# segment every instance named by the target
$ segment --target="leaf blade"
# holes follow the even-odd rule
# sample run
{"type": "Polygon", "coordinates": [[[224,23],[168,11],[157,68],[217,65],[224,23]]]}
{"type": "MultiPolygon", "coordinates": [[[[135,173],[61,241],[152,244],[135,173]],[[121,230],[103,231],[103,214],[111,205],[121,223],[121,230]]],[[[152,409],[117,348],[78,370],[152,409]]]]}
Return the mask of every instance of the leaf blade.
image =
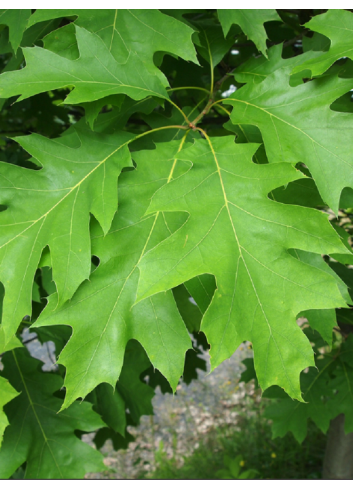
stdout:
{"type": "Polygon", "coordinates": [[[148,212],[185,211],[190,214],[188,221],[169,238],[148,252],[139,263],[141,275],[137,297],[138,301],[205,273],[216,275],[217,290],[203,320],[201,329],[205,332],[211,347],[212,369],[230,356],[243,340],[252,340],[260,385],[264,388],[277,382],[293,397],[301,400],[299,373],[306,366],[314,364],[311,348],[306,338],[295,323],[295,316],[288,322],[289,311],[304,309],[298,303],[315,303],[315,308],[330,308],[334,305],[327,293],[329,287],[339,304],[344,304],[335,279],[325,272],[325,278],[321,271],[312,269],[296,259],[292,261],[282,247],[315,248],[317,253],[322,245],[334,252],[335,247],[344,248],[323,215],[310,209],[273,204],[266,198],[272,186],[280,186],[280,182],[296,180],[301,174],[287,164],[257,165],[250,162],[257,145],[235,145],[232,137],[196,141],[192,147],[182,152],[181,156],[195,165],[186,174],[161,188],[155,195],[148,212]],[[269,297],[267,292],[269,285],[280,288],[269,297]],[[325,226],[325,237],[319,238],[321,226],[325,226]],[[282,301],[273,301],[274,296],[280,296],[282,301]],[[260,250],[254,245],[261,239],[260,250]],[[314,274],[306,283],[307,274],[314,274]],[[298,272],[298,280],[291,279],[298,272]],[[320,219],[320,226],[313,223],[320,219]],[[267,231],[272,235],[266,238],[267,231]],[[273,212],[274,218],[268,217],[273,212]]]}

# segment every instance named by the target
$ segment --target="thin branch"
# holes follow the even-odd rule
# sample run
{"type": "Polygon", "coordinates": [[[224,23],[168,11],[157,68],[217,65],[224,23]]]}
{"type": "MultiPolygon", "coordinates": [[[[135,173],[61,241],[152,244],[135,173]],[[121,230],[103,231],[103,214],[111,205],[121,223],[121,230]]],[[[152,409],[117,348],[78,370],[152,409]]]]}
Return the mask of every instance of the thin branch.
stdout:
{"type": "Polygon", "coordinates": [[[214,92],[214,94],[220,89],[223,83],[228,77],[232,75],[237,68],[238,67],[234,67],[232,70],[227,73],[219,80],[217,82],[215,85],[214,92]]]}
{"type": "Polygon", "coordinates": [[[206,105],[202,111],[189,125],[190,128],[195,129],[197,123],[208,113],[210,108],[213,104],[213,99],[211,98],[206,105]]]}
{"type": "Polygon", "coordinates": [[[306,34],[311,30],[307,28],[305,28],[300,34],[289,40],[284,42],[283,45],[283,47],[287,47],[296,43],[297,41],[302,40],[302,39],[305,35],[306,34]]]}
{"type": "Polygon", "coordinates": [[[37,339],[37,335],[33,337],[28,339],[29,340],[22,341],[22,344],[25,345],[32,342],[33,341],[37,339]]]}
{"type": "Polygon", "coordinates": [[[197,90],[205,92],[208,94],[209,94],[209,90],[206,89],[201,87],[186,86],[184,87],[179,87],[167,89],[168,92],[171,91],[188,90],[186,89],[193,90],[197,90]]]}
{"type": "Polygon", "coordinates": [[[210,46],[206,33],[205,32],[205,36],[208,48],[208,52],[210,61],[211,81],[210,94],[213,94],[214,88],[214,69],[212,56],[210,46]]]}
{"type": "Polygon", "coordinates": [[[230,117],[231,113],[221,105],[219,103],[215,103],[211,105],[214,106],[222,110],[230,117]]]}

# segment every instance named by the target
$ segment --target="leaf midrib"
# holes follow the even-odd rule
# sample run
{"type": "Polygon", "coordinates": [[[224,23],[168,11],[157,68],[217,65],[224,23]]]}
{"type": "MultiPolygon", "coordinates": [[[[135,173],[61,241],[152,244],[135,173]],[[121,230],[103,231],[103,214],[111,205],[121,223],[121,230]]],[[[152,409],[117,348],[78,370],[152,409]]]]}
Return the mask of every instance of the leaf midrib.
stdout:
{"type": "MultiPolygon", "coordinates": [[[[279,356],[281,360],[283,370],[285,374],[290,385],[293,387],[292,383],[288,375],[284,365],[283,359],[275,338],[272,332],[272,329],[258,294],[253,280],[242,253],[242,249],[247,252],[247,250],[240,244],[234,225],[230,212],[228,204],[230,202],[227,197],[222,177],[221,170],[216,154],[211,141],[207,134],[203,132],[211,150],[213,157],[217,167],[217,171],[219,175],[224,200],[226,204],[221,208],[226,207],[230,222],[233,230],[234,236],[238,246],[240,258],[241,258],[245,267],[261,310],[264,317],[270,333],[269,342],[271,338],[276,346],[279,356]]],[[[268,362],[266,359],[266,366],[264,376],[266,379],[266,374],[268,362]]],[[[267,349],[268,354],[269,349],[267,349]]]]}
{"type": "MultiPolygon", "coordinates": [[[[49,442],[48,444],[49,439],[46,434],[42,425],[35,409],[35,403],[33,402],[23,375],[14,350],[12,352],[18,371],[28,399],[30,406],[32,410],[41,432],[44,439],[44,443],[48,448],[55,464],[61,476],[63,479],[63,475],[61,471],[57,461],[52,451],[49,442]]],[[[38,467],[38,473],[40,468],[40,463],[38,467]]]]}

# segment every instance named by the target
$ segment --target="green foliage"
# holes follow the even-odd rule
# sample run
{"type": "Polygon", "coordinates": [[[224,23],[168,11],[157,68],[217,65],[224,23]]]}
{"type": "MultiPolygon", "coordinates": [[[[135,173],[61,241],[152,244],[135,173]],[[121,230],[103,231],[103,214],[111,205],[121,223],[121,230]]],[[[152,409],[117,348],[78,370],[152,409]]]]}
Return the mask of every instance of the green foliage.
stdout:
{"type": "Polygon", "coordinates": [[[97,91],[103,96],[123,93],[138,101],[150,95],[165,97],[167,94],[163,86],[163,78],[156,69],[151,74],[147,69],[144,63],[141,63],[137,54],[129,56],[125,63],[118,63],[102,40],[96,35],[83,28],[76,26],[75,31],[79,53],[79,58],[73,60],[60,56],[54,52],[38,47],[23,49],[26,61],[26,68],[16,72],[10,72],[3,75],[0,91],[0,97],[5,98],[21,94],[19,101],[39,93],[74,85],[75,88],[66,99],[67,103],[75,104],[97,100],[97,91]],[[134,80],[130,80],[131,73],[136,73],[134,80]]]}
{"type": "MultiPolygon", "coordinates": [[[[6,378],[0,377],[1,404],[0,406],[2,409],[4,405],[8,403],[19,394],[12,386],[6,378]]],[[[0,444],[1,448],[2,439],[5,429],[9,424],[6,414],[2,411],[0,414],[0,437],[1,435],[0,444]]]]}
{"type": "Polygon", "coordinates": [[[15,53],[20,45],[24,31],[27,28],[28,20],[31,14],[31,9],[23,9],[19,10],[13,9],[9,9],[7,10],[0,10],[0,24],[8,26],[9,32],[9,41],[15,53]]]}
{"type": "Polygon", "coordinates": [[[225,468],[217,471],[215,475],[220,479],[253,479],[257,477],[258,471],[254,469],[242,470],[244,463],[242,455],[238,455],[234,458],[230,458],[227,454],[224,457],[224,464],[225,468]]]}
{"type": "Polygon", "coordinates": [[[352,161],[349,146],[345,139],[351,120],[344,114],[330,110],[330,105],[338,98],[350,90],[352,85],[350,78],[346,79],[340,78],[335,74],[294,87],[290,87],[289,82],[290,68],[279,68],[259,84],[248,84],[231,96],[227,102],[234,107],[231,116],[232,124],[255,124],[260,130],[263,137],[267,156],[270,163],[285,161],[296,163],[301,162],[307,165],[314,179],[321,196],[326,203],[337,213],[341,193],[344,188],[353,184],[351,170],[352,161]],[[297,116],[305,112],[305,117],[297,116]]]}
{"type": "Polygon", "coordinates": [[[7,285],[5,294],[2,326],[6,340],[0,347],[2,351],[17,329],[17,325],[25,315],[31,313],[31,299],[33,276],[45,246],[49,246],[53,276],[58,292],[58,302],[63,303],[70,299],[80,283],[89,277],[91,266],[91,251],[89,231],[89,212],[96,216],[105,232],[109,230],[117,204],[116,181],[122,168],[132,165],[129,153],[126,149],[126,142],[129,138],[129,134],[123,134],[121,138],[75,131],[67,137],[67,147],[64,138],[60,138],[60,142],[35,134],[14,139],[35,158],[36,163],[42,166],[42,171],[36,171],[5,163],[1,164],[1,189],[4,203],[8,203],[8,211],[3,213],[1,227],[8,230],[2,234],[1,245],[1,280],[7,285]],[[58,165],[62,170],[58,175],[58,165]]]}
{"type": "Polygon", "coordinates": [[[60,293],[51,295],[48,304],[35,326],[62,324],[71,324],[75,333],[60,357],[60,363],[66,366],[65,386],[67,391],[64,408],[78,397],[84,397],[97,385],[102,382],[109,382],[114,386],[120,375],[126,343],[131,337],[140,340],[155,367],[161,371],[175,390],[183,369],[185,352],[191,345],[185,326],[179,314],[171,292],[156,295],[132,307],[135,301],[138,277],[137,267],[144,252],[170,234],[169,228],[178,224],[161,213],[157,213],[147,220],[144,215],[150,199],[154,192],[171,178],[174,173],[176,178],[183,170],[183,163],[175,167],[176,161],[173,157],[179,142],[170,145],[162,144],[159,150],[153,152],[152,160],[149,151],[141,151],[135,159],[139,169],[138,179],[134,178],[134,172],[124,172],[120,188],[120,203],[122,211],[117,213],[109,233],[105,237],[98,225],[92,231],[93,241],[92,252],[100,258],[100,265],[92,274],[89,282],[85,282],[71,301],[65,303],[60,307],[60,293]],[[84,304],[88,316],[83,324],[82,320],[82,304],[84,304]],[[93,312],[101,308],[99,325],[93,312]],[[77,364],[78,354],[82,371],[77,372],[77,364]],[[137,199],[138,205],[128,206],[132,199],[137,199]]]}
{"type": "Polygon", "coordinates": [[[320,75],[333,65],[336,60],[343,57],[347,57],[353,60],[353,51],[352,46],[353,34],[351,24],[351,13],[347,11],[335,10],[330,10],[324,14],[313,18],[310,22],[306,23],[305,26],[315,32],[322,34],[331,40],[330,49],[325,53],[320,55],[316,60],[311,62],[307,61],[295,68],[294,72],[298,72],[304,69],[310,70],[312,76],[320,75]]]}
{"type": "Polygon", "coordinates": [[[309,423],[307,436],[303,443],[299,444],[294,438],[292,433],[287,433],[283,438],[271,439],[271,425],[269,420],[264,417],[263,410],[269,406],[270,400],[259,398],[259,390],[252,393],[250,389],[248,394],[233,407],[236,414],[235,423],[213,429],[200,436],[197,448],[188,456],[182,456],[174,450],[172,456],[168,455],[162,441],[155,454],[156,468],[153,472],[141,473],[140,477],[148,479],[202,479],[221,479],[223,475],[231,480],[235,477],[231,475],[230,466],[234,465],[238,475],[245,472],[253,479],[296,479],[321,479],[322,463],[325,446],[325,436],[313,423],[309,423]]]}
{"type": "Polygon", "coordinates": [[[261,51],[266,57],[266,41],[267,37],[266,32],[263,26],[264,23],[270,21],[281,21],[275,9],[260,9],[256,10],[238,9],[218,9],[218,15],[225,35],[227,34],[232,24],[238,24],[249,39],[253,41],[260,52],[261,51]]]}
{"type": "Polygon", "coordinates": [[[61,375],[44,374],[38,370],[39,362],[30,357],[24,349],[10,351],[2,358],[5,366],[4,373],[11,383],[22,394],[8,404],[6,410],[11,425],[5,432],[1,453],[0,464],[0,478],[7,478],[20,466],[27,461],[26,478],[39,479],[48,478],[52,479],[63,478],[82,478],[86,472],[94,470],[102,470],[104,466],[101,455],[74,435],[74,431],[78,430],[90,432],[102,427],[104,423],[98,415],[94,413],[90,404],[85,402],[81,404],[77,402],[62,414],[56,414],[60,405],[60,400],[53,395],[62,386],[61,375]]]}
{"type": "Polygon", "coordinates": [[[235,145],[231,136],[198,141],[178,155],[181,161],[192,161],[194,165],[190,171],[155,193],[149,208],[150,212],[186,211],[190,216],[186,224],[147,254],[140,262],[141,274],[138,299],[166,290],[197,275],[209,273],[216,277],[217,289],[212,302],[204,316],[201,326],[211,346],[212,367],[216,367],[233,353],[244,340],[251,340],[256,353],[255,362],[260,384],[265,390],[275,379],[293,397],[301,399],[298,373],[309,365],[314,365],[311,348],[295,323],[295,317],[300,311],[312,308],[324,308],[332,297],[334,302],[341,300],[334,278],[330,287],[327,277],[323,288],[318,270],[290,256],[285,249],[299,248],[327,254],[343,248],[323,214],[309,209],[286,208],[275,202],[268,202],[269,191],[303,176],[289,164],[254,165],[250,159],[258,147],[251,145],[235,145]],[[286,351],[292,341],[296,344],[297,354],[286,351]],[[326,249],[322,247],[321,233],[324,229],[326,249]],[[287,299],[277,300],[283,290],[288,295],[287,299]],[[281,360],[291,355],[290,365],[281,360]],[[306,288],[307,296],[301,296],[301,287],[306,288]],[[293,279],[296,275],[301,278],[299,284],[293,279]],[[268,295],[268,287],[272,288],[273,294],[268,295]],[[288,311],[293,311],[292,323],[288,311]],[[266,347],[258,348],[264,342],[266,347]]]}
{"type": "Polygon", "coordinates": [[[147,478],[160,479],[231,479],[237,480],[254,479],[259,479],[259,472],[254,469],[249,469],[243,470],[245,463],[241,454],[234,457],[225,452],[223,456],[223,463],[224,467],[218,470],[214,468],[220,465],[219,454],[215,453],[216,456],[210,457],[210,449],[204,441],[201,447],[196,449],[194,453],[189,457],[184,457],[184,461],[183,465],[178,467],[177,461],[173,457],[170,460],[164,450],[163,442],[161,440],[159,448],[155,454],[155,459],[158,468],[147,478]]]}
{"type": "Polygon", "coordinates": [[[35,12],[31,18],[29,25],[32,25],[55,18],[78,16],[74,24],[84,28],[98,35],[117,61],[126,61],[132,51],[140,57],[142,62],[148,64],[152,63],[154,53],[161,51],[170,53],[183,58],[197,63],[195,49],[191,41],[193,29],[158,11],[145,9],[124,10],[118,11],[114,9],[85,10],[77,9],[58,9],[54,11],[42,9],[35,12]],[[175,36],[178,36],[178,43],[175,42],[175,36]],[[145,42],[140,42],[141,37],[145,42]],[[135,36],[138,31],[139,36],[135,36]]]}
{"type": "MultiPolygon", "coordinates": [[[[292,432],[297,441],[301,444],[307,435],[308,421],[312,420],[323,433],[327,433],[330,421],[341,413],[345,413],[345,432],[350,434],[353,430],[353,398],[352,394],[353,374],[351,355],[353,348],[353,337],[351,333],[345,342],[339,341],[335,342],[331,352],[319,336],[309,328],[305,330],[313,345],[316,356],[316,369],[311,368],[301,374],[301,385],[305,404],[292,399],[288,395],[276,386],[271,387],[263,393],[264,398],[270,398],[275,400],[264,412],[265,416],[272,420],[272,429],[273,437],[283,437],[288,431],[292,432]]],[[[255,370],[248,360],[246,373],[243,374],[242,379],[247,382],[256,377],[255,370]]]]}
{"type": "MultiPolygon", "coordinates": [[[[0,286],[1,310],[0,347],[4,369],[0,371],[0,433],[5,432],[0,452],[0,477],[9,477],[19,469],[26,478],[72,478],[103,468],[101,455],[78,439],[85,432],[94,432],[97,448],[110,438],[117,449],[132,440],[127,428],[152,411],[153,387],[175,391],[181,375],[189,383],[204,366],[199,347],[210,348],[212,369],[231,356],[243,341],[251,341],[255,359],[245,378],[256,377],[260,387],[279,401],[268,408],[275,435],[283,436],[289,429],[300,442],[305,436],[309,417],[325,433],[332,418],[345,412],[347,433],[352,431],[351,297],[353,257],[350,244],[352,229],[352,116],[351,91],[353,87],[350,27],[353,17],[350,11],[200,10],[44,10],[0,10],[0,230],[0,286]],[[47,374],[28,352],[24,329],[28,325],[42,343],[54,342],[57,365],[47,374]],[[310,333],[295,321],[304,316],[311,326],[310,333]],[[333,328],[337,332],[331,352],[333,328]]],[[[234,456],[224,468],[235,476],[234,456]]]]}

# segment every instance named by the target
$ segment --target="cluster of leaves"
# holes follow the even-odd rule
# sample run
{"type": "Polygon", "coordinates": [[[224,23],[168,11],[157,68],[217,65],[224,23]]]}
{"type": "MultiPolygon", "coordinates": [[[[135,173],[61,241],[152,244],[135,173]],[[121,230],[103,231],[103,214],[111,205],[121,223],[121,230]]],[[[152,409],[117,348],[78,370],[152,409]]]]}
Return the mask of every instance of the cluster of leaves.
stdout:
{"type": "Polygon", "coordinates": [[[254,469],[248,469],[243,471],[241,470],[244,464],[242,455],[238,455],[233,459],[228,456],[229,455],[224,455],[224,464],[226,468],[217,471],[216,476],[221,479],[233,479],[237,480],[248,479],[255,479],[258,474],[258,471],[254,469]]]}
{"type": "MultiPolygon", "coordinates": [[[[244,340],[253,343],[255,373],[262,390],[278,386],[301,407],[307,383],[303,369],[315,366],[313,344],[295,320],[302,315],[330,346],[338,308],[349,319],[350,265],[353,261],[349,240],[350,230],[332,220],[339,210],[353,208],[353,164],[350,132],[353,122],[350,92],[353,88],[351,11],[201,10],[64,10],[0,10],[0,85],[2,160],[0,164],[0,278],[3,298],[0,340],[3,368],[0,375],[0,405],[4,407],[0,427],[4,435],[0,455],[0,477],[9,477],[22,465],[28,478],[78,477],[103,468],[101,455],[78,439],[85,432],[97,431],[95,442],[98,448],[110,437],[117,449],[130,441],[126,426],[138,422],[140,415],[150,413],[154,386],[175,390],[181,375],[190,382],[204,366],[197,345],[210,346],[212,370],[232,355],[244,340]],[[45,374],[23,344],[23,330],[29,323],[41,342],[54,341],[59,368],[45,374]]],[[[328,388],[343,395],[338,366],[332,371],[317,357],[317,366],[334,377],[328,388]]]]}
{"type": "MultiPolygon", "coordinates": [[[[321,431],[326,434],[331,420],[343,412],[345,416],[345,433],[353,433],[352,403],[353,367],[352,355],[353,349],[353,337],[351,333],[344,342],[339,337],[331,350],[320,336],[307,325],[304,331],[312,343],[316,356],[316,368],[311,367],[301,373],[301,384],[305,403],[292,399],[282,390],[277,386],[273,386],[265,390],[262,397],[275,400],[264,411],[265,417],[272,420],[272,431],[273,437],[283,437],[288,431],[292,432],[297,441],[301,443],[307,435],[308,421],[312,420],[321,431]]],[[[252,359],[248,359],[244,361],[247,369],[242,375],[242,380],[247,382],[253,379],[257,381],[252,359]]]]}

